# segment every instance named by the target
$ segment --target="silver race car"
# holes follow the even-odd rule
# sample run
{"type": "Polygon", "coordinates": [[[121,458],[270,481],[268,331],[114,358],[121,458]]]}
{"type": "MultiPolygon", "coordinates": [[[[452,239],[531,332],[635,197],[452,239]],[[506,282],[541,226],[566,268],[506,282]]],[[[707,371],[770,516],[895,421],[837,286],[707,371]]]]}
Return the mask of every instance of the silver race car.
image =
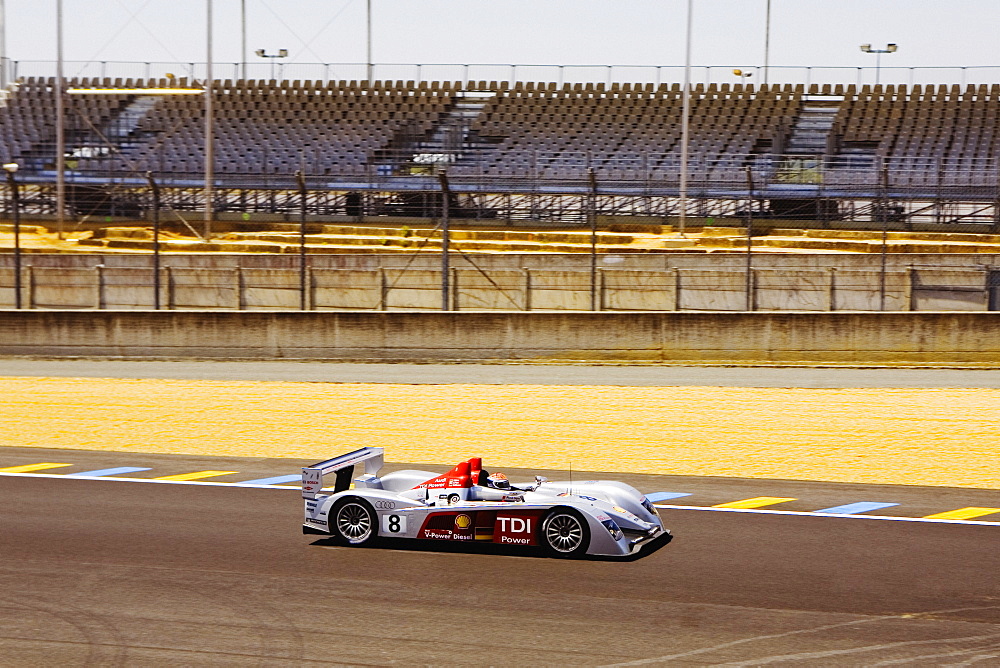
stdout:
{"type": "Polygon", "coordinates": [[[485,471],[480,458],[468,459],[442,475],[424,471],[402,470],[378,477],[383,464],[383,448],[364,448],[302,469],[302,495],[305,500],[303,533],[329,535],[339,544],[350,546],[367,545],[379,538],[397,538],[476,542],[540,549],[557,558],[590,555],[625,557],[636,554],[641,548],[669,543],[671,533],[664,528],[655,508],[644,495],[629,485],[614,481],[552,482],[539,475],[529,484],[511,484],[504,474],[485,471]],[[324,486],[323,476],[333,473],[337,478],[331,494],[324,486]],[[365,473],[354,479],[351,487],[355,465],[364,463],[365,473]]]}

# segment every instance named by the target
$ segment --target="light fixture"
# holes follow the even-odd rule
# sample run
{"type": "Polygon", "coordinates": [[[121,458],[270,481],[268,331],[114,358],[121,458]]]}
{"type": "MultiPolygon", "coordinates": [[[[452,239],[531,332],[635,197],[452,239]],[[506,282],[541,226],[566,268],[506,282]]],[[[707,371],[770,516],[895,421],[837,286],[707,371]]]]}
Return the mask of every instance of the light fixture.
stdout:
{"type": "Polygon", "coordinates": [[[270,59],[271,61],[271,79],[275,79],[275,60],[288,57],[289,53],[287,49],[279,49],[277,54],[267,54],[265,49],[258,49],[254,52],[258,57],[270,59]]]}
{"type": "Polygon", "coordinates": [[[18,163],[10,162],[12,163],[6,163],[2,165],[4,171],[12,174],[17,172],[19,168],[18,163]]]}
{"type": "Polygon", "coordinates": [[[870,44],[864,44],[860,45],[861,52],[876,54],[876,76],[875,83],[877,86],[880,82],[880,63],[881,55],[884,54],[894,53],[898,50],[898,45],[894,43],[887,44],[886,49],[873,49],[870,44]]]}

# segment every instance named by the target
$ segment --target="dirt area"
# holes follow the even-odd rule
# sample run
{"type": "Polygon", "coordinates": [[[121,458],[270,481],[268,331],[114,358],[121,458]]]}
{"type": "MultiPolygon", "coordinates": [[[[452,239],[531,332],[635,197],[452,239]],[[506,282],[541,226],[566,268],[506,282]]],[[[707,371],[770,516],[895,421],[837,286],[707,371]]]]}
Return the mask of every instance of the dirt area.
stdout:
{"type": "Polygon", "coordinates": [[[385,446],[390,461],[449,465],[471,456],[481,456],[494,467],[533,467],[622,472],[949,486],[1000,489],[999,447],[995,438],[1000,422],[1000,389],[802,389],[691,387],[416,385],[46,378],[0,377],[0,444],[109,451],[320,459],[362,446],[385,446]]]}
{"type": "MultiPolygon", "coordinates": [[[[615,225],[598,231],[597,250],[602,253],[746,253],[745,228],[721,225],[690,227],[682,237],[671,225],[615,225]]],[[[415,251],[440,251],[441,231],[429,224],[410,226],[376,221],[367,223],[308,223],[306,241],[309,253],[411,253],[415,251]]],[[[298,223],[215,223],[215,233],[208,241],[196,235],[193,230],[175,221],[161,229],[160,250],[164,253],[298,253],[300,240],[298,223]]],[[[91,253],[152,253],[153,235],[149,223],[91,223],[67,223],[62,238],[49,226],[27,222],[21,228],[21,245],[25,252],[91,253]]],[[[493,229],[455,225],[451,235],[451,247],[455,252],[488,253],[591,253],[590,231],[579,227],[563,229],[498,227],[493,229]]],[[[880,231],[817,229],[774,229],[753,235],[753,252],[773,254],[802,253],[820,254],[859,253],[881,253],[884,245],[880,231]]],[[[892,232],[883,240],[889,253],[1000,253],[1000,235],[962,233],[892,232]]],[[[13,249],[12,224],[0,221],[0,253],[13,249]]]]}

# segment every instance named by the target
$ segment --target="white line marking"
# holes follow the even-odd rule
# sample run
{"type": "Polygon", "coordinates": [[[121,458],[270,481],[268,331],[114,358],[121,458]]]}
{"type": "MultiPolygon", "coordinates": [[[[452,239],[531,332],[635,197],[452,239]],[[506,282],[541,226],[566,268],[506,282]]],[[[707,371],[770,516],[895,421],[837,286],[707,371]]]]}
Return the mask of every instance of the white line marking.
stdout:
{"type": "MultiPolygon", "coordinates": [[[[698,506],[689,506],[658,504],[654,504],[654,507],[662,509],[694,510],[699,511],[729,512],[763,514],[803,516],[814,517],[859,519],[908,522],[936,523],[991,526],[1000,526],[1000,522],[994,521],[957,520],[888,516],[865,515],[851,514],[836,514],[817,512],[757,509],[744,509],[698,506]]],[[[49,474],[50,477],[60,477],[59,475],[49,474]]],[[[29,474],[15,474],[19,475],[31,475],[29,474]]]]}
{"type": "MultiPolygon", "coordinates": [[[[656,508],[667,509],[764,514],[875,520],[989,526],[1000,526],[1000,522],[994,521],[956,520],[901,517],[847,514],[835,514],[815,512],[756,509],[744,509],[658,504],[653,504],[656,508]]],[[[142,478],[85,476],[72,476],[64,474],[18,473],[0,472],[0,476],[101,481],[169,484],[267,489],[284,489],[301,491],[299,486],[250,484],[242,483],[198,481],[179,481],[142,478]]],[[[327,491],[332,488],[322,488],[327,491]]]]}
{"type": "Polygon", "coordinates": [[[64,474],[46,474],[12,473],[0,472],[0,476],[21,477],[30,477],[79,480],[110,481],[191,485],[253,488],[276,489],[289,489],[301,491],[299,486],[250,484],[225,482],[163,480],[143,478],[84,476],[71,476],[64,474]]]}

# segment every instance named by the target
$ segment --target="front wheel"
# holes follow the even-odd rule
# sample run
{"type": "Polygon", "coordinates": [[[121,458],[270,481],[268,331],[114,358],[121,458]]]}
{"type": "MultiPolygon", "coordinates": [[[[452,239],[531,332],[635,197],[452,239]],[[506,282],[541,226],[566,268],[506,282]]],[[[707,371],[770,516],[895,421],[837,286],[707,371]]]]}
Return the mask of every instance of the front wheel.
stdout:
{"type": "Polygon", "coordinates": [[[590,532],[586,521],[577,511],[567,508],[559,508],[550,513],[543,523],[541,529],[541,542],[551,556],[560,557],[575,557],[585,554],[589,546],[590,540],[590,532]]]}
{"type": "Polygon", "coordinates": [[[338,543],[350,546],[360,546],[371,543],[377,535],[376,515],[370,505],[362,499],[354,497],[348,497],[337,502],[331,510],[330,515],[330,527],[332,535],[338,543]]]}

